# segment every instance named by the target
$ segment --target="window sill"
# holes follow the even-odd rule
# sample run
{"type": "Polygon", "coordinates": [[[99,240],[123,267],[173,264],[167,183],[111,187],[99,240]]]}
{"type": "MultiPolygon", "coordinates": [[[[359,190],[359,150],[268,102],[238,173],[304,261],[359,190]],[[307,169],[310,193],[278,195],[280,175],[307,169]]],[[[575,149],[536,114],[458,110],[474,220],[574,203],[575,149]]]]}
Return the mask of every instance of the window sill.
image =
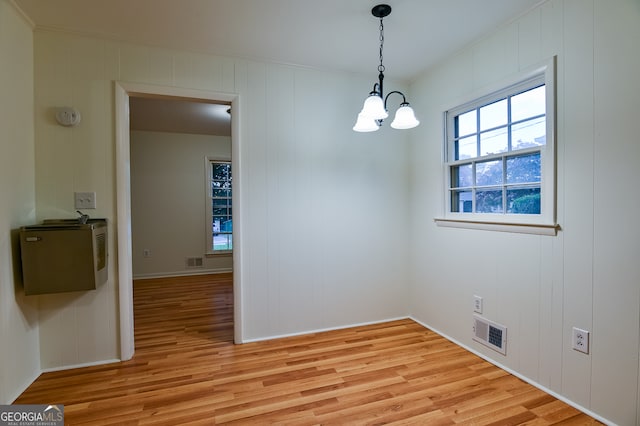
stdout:
{"type": "Polygon", "coordinates": [[[222,251],[209,252],[205,253],[205,257],[209,258],[224,255],[232,255],[234,251],[230,250],[223,250],[225,251],[220,250],[222,251]]]}
{"type": "Polygon", "coordinates": [[[552,236],[556,236],[557,232],[561,227],[557,224],[541,224],[519,223],[491,222],[454,219],[434,218],[434,220],[438,226],[445,227],[471,229],[493,231],[531,234],[552,236]]]}

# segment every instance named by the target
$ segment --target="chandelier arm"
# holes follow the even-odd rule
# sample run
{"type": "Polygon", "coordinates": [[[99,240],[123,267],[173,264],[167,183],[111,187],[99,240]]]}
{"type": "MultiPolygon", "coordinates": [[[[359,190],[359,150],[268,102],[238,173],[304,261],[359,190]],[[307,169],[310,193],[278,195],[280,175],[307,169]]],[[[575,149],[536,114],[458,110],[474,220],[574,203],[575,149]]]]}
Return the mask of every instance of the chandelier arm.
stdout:
{"type": "Polygon", "coordinates": [[[387,108],[387,101],[390,95],[396,93],[402,96],[403,97],[403,101],[401,105],[407,104],[408,106],[405,95],[402,92],[398,91],[390,91],[384,98],[384,106],[386,110],[387,108]]]}
{"type": "Polygon", "coordinates": [[[371,95],[376,95],[382,97],[382,89],[379,82],[375,82],[377,83],[374,83],[372,91],[368,94],[371,95]]]}

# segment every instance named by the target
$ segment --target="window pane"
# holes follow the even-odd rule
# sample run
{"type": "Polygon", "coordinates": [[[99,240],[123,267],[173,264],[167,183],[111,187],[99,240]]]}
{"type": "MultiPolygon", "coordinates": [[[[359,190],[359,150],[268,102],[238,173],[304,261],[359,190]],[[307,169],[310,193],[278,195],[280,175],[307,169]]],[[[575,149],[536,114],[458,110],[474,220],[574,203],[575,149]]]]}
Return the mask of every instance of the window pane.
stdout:
{"type": "Polygon", "coordinates": [[[512,150],[522,149],[546,144],[546,120],[544,116],[536,119],[525,121],[512,126],[512,150]]]}
{"type": "Polygon", "coordinates": [[[540,214],[540,199],[541,191],[539,187],[534,188],[511,188],[507,190],[507,212],[515,214],[540,214]]]}
{"type": "Polygon", "coordinates": [[[465,191],[451,191],[451,212],[472,212],[472,192],[467,190],[465,191]]]}
{"type": "Polygon", "coordinates": [[[231,197],[231,191],[228,189],[213,189],[212,194],[213,197],[231,197]]]}
{"type": "Polygon", "coordinates": [[[221,189],[231,190],[231,181],[212,181],[211,184],[212,190],[221,189]]]}
{"type": "Polygon", "coordinates": [[[508,157],[506,160],[506,179],[508,184],[519,183],[533,183],[541,181],[541,161],[540,152],[514,157],[508,157]]]}
{"type": "Polygon", "coordinates": [[[477,133],[477,110],[474,110],[460,115],[455,119],[457,120],[456,137],[464,136],[470,134],[477,133]]]}
{"type": "Polygon", "coordinates": [[[232,220],[228,216],[221,221],[220,228],[220,232],[225,233],[232,233],[232,220]]]}
{"type": "Polygon", "coordinates": [[[452,172],[451,183],[452,188],[460,187],[469,187],[473,185],[472,164],[457,166],[451,168],[452,172]]]}
{"type": "Polygon", "coordinates": [[[480,156],[502,153],[508,151],[508,146],[507,127],[502,128],[480,134],[480,156]]]}
{"type": "Polygon", "coordinates": [[[232,190],[232,183],[231,164],[227,162],[221,162],[211,161],[210,177],[211,193],[211,227],[212,247],[213,251],[228,250],[232,250],[232,190]]]}
{"type": "Polygon", "coordinates": [[[502,190],[477,190],[476,195],[476,212],[481,213],[503,213],[502,190]]]}
{"type": "Polygon", "coordinates": [[[480,108],[480,129],[481,131],[507,124],[508,115],[507,112],[507,99],[501,100],[480,108]]]}
{"type": "Polygon", "coordinates": [[[231,175],[231,165],[223,163],[218,163],[213,165],[212,170],[212,178],[215,180],[228,180],[231,175]]]}
{"type": "Polygon", "coordinates": [[[231,206],[231,200],[229,199],[219,198],[216,198],[212,199],[212,204],[214,208],[219,207],[227,207],[231,206]]]}
{"type": "Polygon", "coordinates": [[[467,159],[477,157],[477,138],[474,134],[474,136],[463,138],[456,142],[456,156],[455,160],[467,159]]]}
{"type": "Polygon", "coordinates": [[[546,110],[545,97],[545,86],[540,86],[540,87],[527,91],[512,97],[511,100],[511,121],[513,122],[522,120],[531,117],[544,114],[546,110]]]}
{"type": "Polygon", "coordinates": [[[499,185],[503,184],[503,168],[501,159],[492,161],[480,162],[476,163],[476,185],[480,186],[499,185]]]}
{"type": "Polygon", "coordinates": [[[232,250],[232,234],[227,234],[220,233],[213,236],[213,240],[214,250],[232,250]]]}

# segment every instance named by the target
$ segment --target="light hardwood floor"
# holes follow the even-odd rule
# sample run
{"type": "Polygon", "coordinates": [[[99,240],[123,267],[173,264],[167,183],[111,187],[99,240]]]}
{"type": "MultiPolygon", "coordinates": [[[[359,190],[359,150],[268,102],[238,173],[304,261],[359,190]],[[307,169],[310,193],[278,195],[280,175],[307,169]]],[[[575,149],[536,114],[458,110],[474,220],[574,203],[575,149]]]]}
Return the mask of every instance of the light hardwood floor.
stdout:
{"type": "Polygon", "coordinates": [[[64,403],[66,424],[105,425],[270,424],[303,425],[381,424],[450,425],[456,424],[479,425],[578,425],[601,424],[582,413],[501,370],[410,320],[405,320],[283,339],[239,345],[232,344],[233,320],[231,274],[136,281],[134,290],[136,355],[128,362],[42,374],[15,403],[64,403]]]}

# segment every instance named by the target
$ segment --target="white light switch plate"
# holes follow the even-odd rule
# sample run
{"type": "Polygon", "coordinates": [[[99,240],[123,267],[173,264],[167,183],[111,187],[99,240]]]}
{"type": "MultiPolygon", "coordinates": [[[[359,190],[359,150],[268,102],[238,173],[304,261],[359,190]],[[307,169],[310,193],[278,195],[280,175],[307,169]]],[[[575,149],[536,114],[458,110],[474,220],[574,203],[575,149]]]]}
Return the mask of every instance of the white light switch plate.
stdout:
{"type": "Polygon", "coordinates": [[[96,192],[74,192],[75,208],[78,209],[96,209],[96,192]]]}

